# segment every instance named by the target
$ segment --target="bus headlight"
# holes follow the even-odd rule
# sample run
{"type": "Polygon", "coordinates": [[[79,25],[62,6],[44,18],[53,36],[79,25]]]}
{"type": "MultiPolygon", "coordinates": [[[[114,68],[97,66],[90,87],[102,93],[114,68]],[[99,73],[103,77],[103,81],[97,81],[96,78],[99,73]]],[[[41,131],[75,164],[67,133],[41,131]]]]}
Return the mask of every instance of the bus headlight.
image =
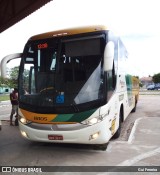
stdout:
{"type": "Polygon", "coordinates": [[[101,132],[97,132],[91,135],[90,136],[89,140],[97,139],[99,137],[100,133],[101,132]]]}
{"type": "Polygon", "coordinates": [[[97,116],[99,117],[93,117],[95,118],[88,119],[80,123],[87,125],[91,125],[90,126],[100,122],[104,119],[103,118],[102,116],[97,116]]]}
{"type": "Polygon", "coordinates": [[[24,117],[19,115],[19,120],[21,123],[26,125],[27,124],[32,122],[28,120],[24,117]]]}
{"type": "Polygon", "coordinates": [[[26,138],[29,138],[26,132],[22,131],[21,132],[22,136],[26,138]]]}

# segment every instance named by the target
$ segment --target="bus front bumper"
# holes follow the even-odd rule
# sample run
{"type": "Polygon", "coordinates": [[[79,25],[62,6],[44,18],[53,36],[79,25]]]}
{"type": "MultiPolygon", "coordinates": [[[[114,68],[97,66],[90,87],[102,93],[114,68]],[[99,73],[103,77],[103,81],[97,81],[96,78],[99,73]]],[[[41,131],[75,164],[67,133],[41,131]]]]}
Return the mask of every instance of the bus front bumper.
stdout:
{"type": "Polygon", "coordinates": [[[103,144],[108,142],[112,136],[110,129],[110,124],[106,119],[104,120],[91,126],[84,127],[84,128],[69,130],[44,130],[33,128],[30,127],[19,122],[19,126],[22,136],[23,136],[28,139],[34,141],[46,142],[61,143],[70,143],[89,144],[103,144]]]}

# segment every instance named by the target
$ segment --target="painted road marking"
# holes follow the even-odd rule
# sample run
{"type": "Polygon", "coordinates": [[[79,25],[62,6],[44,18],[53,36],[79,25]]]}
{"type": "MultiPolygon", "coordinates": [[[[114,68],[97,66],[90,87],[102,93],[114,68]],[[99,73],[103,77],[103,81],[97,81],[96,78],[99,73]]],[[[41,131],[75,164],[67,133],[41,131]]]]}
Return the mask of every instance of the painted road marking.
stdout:
{"type": "Polygon", "coordinates": [[[135,132],[137,128],[137,126],[141,119],[144,119],[142,118],[137,118],[139,119],[135,119],[137,120],[135,121],[130,134],[128,141],[128,143],[132,143],[134,140],[135,136],[135,132]]]}
{"type": "Polygon", "coordinates": [[[130,166],[146,158],[151,157],[155,155],[160,154],[160,147],[158,147],[158,148],[148,152],[144,153],[141,154],[130,159],[126,160],[116,166],[130,166]]]}

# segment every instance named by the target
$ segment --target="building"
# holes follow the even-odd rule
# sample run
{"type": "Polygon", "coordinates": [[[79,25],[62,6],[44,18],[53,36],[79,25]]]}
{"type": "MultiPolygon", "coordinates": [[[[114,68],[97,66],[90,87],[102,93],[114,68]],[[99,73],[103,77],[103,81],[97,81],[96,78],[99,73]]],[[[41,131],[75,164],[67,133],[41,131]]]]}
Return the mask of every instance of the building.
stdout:
{"type": "Polygon", "coordinates": [[[11,93],[12,89],[8,87],[0,87],[0,94],[4,94],[11,93]]]}
{"type": "Polygon", "coordinates": [[[152,77],[150,76],[148,77],[144,77],[140,78],[140,82],[142,83],[143,87],[143,88],[147,88],[148,85],[154,84],[153,80],[152,82],[152,77]]]}

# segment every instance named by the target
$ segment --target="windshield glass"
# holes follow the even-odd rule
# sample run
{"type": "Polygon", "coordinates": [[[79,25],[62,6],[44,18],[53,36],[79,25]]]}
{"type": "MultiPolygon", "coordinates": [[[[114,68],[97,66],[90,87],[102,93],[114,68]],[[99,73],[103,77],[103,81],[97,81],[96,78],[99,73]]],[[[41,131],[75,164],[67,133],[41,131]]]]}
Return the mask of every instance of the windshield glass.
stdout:
{"type": "Polygon", "coordinates": [[[104,98],[104,92],[103,81],[102,68],[103,44],[104,42],[102,37],[91,37],[93,38],[77,39],[73,39],[63,40],[60,42],[51,40],[34,42],[27,45],[25,54],[21,64],[20,77],[20,101],[25,104],[28,104],[39,107],[57,107],[59,106],[64,107],[68,107],[80,105],[101,100],[104,98]]]}

